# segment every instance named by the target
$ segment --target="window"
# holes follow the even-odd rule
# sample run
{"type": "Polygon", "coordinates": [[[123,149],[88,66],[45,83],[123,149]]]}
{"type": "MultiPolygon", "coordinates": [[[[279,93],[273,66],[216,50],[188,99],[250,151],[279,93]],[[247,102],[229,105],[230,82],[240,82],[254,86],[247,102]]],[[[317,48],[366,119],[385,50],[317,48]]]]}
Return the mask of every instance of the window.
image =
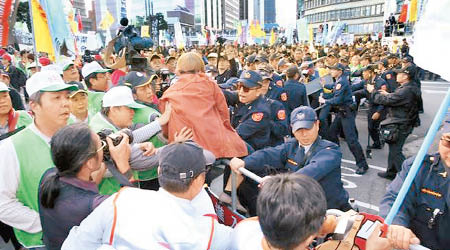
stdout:
{"type": "Polygon", "coordinates": [[[381,9],[380,7],[381,11],[381,15],[384,15],[384,4],[381,4],[381,9]]]}
{"type": "Polygon", "coordinates": [[[377,15],[376,14],[376,5],[372,5],[371,8],[371,16],[377,15]]]}
{"type": "Polygon", "coordinates": [[[366,6],[366,16],[370,16],[371,14],[371,6],[366,6]]]}

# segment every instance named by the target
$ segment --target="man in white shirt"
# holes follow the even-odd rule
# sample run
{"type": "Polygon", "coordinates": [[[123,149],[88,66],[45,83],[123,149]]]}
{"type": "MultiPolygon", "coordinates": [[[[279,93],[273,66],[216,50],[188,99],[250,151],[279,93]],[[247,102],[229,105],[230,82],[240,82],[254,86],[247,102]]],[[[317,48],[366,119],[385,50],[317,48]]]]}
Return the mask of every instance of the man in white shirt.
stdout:
{"type": "Polygon", "coordinates": [[[97,249],[101,247],[108,249],[190,249],[212,249],[216,250],[227,249],[229,237],[232,229],[218,223],[212,202],[203,187],[205,181],[206,163],[203,150],[193,142],[171,144],[161,149],[160,156],[159,173],[158,177],[161,187],[158,191],[142,190],[131,188],[126,188],[107,199],[77,227],[73,228],[63,245],[62,249],[97,249]]]}
{"type": "Polygon", "coordinates": [[[49,168],[54,167],[51,159],[49,142],[55,132],[66,125],[70,114],[69,105],[69,90],[77,90],[76,86],[65,84],[59,74],[53,71],[35,73],[26,83],[26,90],[30,97],[30,108],[34,115],[34,121],[25,129],[3,141],[0,145],[0,221],[14,228],[15,235],[20,243],[27,248],[34,248],[43,247],[41,223],[39,218],[37,198],[39,181],[43,173],[49,168]]]}

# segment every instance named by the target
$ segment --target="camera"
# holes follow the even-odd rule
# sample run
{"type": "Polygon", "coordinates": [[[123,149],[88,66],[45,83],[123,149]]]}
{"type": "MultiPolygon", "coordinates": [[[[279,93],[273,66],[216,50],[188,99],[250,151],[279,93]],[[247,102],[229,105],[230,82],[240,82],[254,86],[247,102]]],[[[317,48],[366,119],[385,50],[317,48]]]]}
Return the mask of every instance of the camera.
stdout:
{"type": "MultiPolygon", "coordinates": [[[[105,141],[103,142],[107,144],[106,145],[103,150],[104,161],[109,161],[111,158],[109,149],[108,144],[105,137],[109,137],[112,141],[114,146],[115,146],[119,145],[123,138],[123,137],[120,133],[116,133],[111,129],[103,129],[97,133],[99,136],[101,141],[105,141]]],[[[123,129],[119,131],[122,132],[126,134],[129,138],[130,145],[133,141],[133,135],[131,130],[127,129],[123,129]]]]}
{"type": "Polygon", "coordinates": [[[141,56],[139,52],[141,50],[149,49],[153,46],[153,42],[151,38],[144,38],[138,35],[138,32],[134,25],[128,25],[128,19],[122,18],[119,23],[125,28],[123,30],[119,31],[117,39],[114,45],[114,50],[117,55],[123,48],[127,48],[125,57],[126,61],[126,65],[131,65],[132,70],[136,70],[141,71],[147,67],[147,59],[141,56]]]}

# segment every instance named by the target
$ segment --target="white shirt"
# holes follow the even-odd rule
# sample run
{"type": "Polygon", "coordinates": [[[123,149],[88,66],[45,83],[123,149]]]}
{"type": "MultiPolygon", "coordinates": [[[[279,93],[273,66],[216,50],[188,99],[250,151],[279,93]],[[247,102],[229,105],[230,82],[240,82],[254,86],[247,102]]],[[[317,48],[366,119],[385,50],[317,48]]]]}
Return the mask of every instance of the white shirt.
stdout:
{"type": "Polygon", "coordinates": [[[109,245],[114,217],[114,207],[113,202],[117,195],[113,195],[101,204],[77,227],[73,227],[63,245],[62,249],[113,249],[163,249],[184,250],[207,249],[212,230],[212,225],[214,222],[214,231],[210,248],[216,250],[227,249],[229,239],[232,229],[220,224],[209,215],[215,215],[214,209],[211,200],[204,189],[191,201],[179,198],[169,193],[162,188],[158,191],[142,190],[134,188],[127,188],[122,190],[116,202],[116,221],[112,245],[109,245]]]}
{"type": "MultiPolygon", "coordinates": [[[[16,198],[16,193],[19,185],[20,171],[19,161],[11,138],[8,138],[0,143],[0,221],[13,227],[30,233],[36,233],[42,231],[40,220],[39,213],[26,206],[16,198]]],[[[50,138],[41,133],[37,128],[34,123],[34,122],[28,126],[29,129],[44,140],[50,148],[50,138]]]]}
{"type": "Polygon", "coordinates": [[[262,241],[264,237],[259,223],[257,219],[253,220],[252,219],[248,220],[245,220],[239,223],[235,228],[231,236],[230,240],[230,244],[228,250],[259,250],[263,249],[262,245],[262,241]]]}

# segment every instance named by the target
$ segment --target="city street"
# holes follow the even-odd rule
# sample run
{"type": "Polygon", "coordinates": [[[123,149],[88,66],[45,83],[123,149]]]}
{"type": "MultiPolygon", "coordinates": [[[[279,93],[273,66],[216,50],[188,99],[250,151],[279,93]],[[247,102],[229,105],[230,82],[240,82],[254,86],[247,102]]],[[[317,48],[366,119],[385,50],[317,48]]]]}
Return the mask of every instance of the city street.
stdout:
{"type": "MultiPolygon", "coordinates": [[[[349,193],[351,198],[355,198],[358,208],[362,211],[376,214],[379,210],[379,204],[386,189],[391,181],[377,176],[377,172],[385,171],[387,163],[388,149],[387,144],[382,150],[372,150],[372,159],[367,159],[370,169],[365,175],[356,175],[355,172],[356,167],[353,156],[349,150],[344,140],[341,138],[341,148],[343,153],[342,168],[342,178],[344,186],[349,193]]],[[[421,126],[414,129],[412,134],[408,138],[404,148],[404,153],[407,158],[417,153],[437,111],[450,85],[450,83],[444,82],[436,82],[422,81],[422,95],[424,103],[424,113],[420,115],[421,121],[421,126]]],[[[359,134],[359,140],[365,152],[367,144],[367,124],[366,111],[363,109],[359,111],[356,122],[359,134]]],[[[212,183],[212,189],[219,195],[222,187],[222,175],[212,183]]],[[[429,152],[433,152],[437,150],[437,140],[435,137],[435,142],[429,152]]]]}

